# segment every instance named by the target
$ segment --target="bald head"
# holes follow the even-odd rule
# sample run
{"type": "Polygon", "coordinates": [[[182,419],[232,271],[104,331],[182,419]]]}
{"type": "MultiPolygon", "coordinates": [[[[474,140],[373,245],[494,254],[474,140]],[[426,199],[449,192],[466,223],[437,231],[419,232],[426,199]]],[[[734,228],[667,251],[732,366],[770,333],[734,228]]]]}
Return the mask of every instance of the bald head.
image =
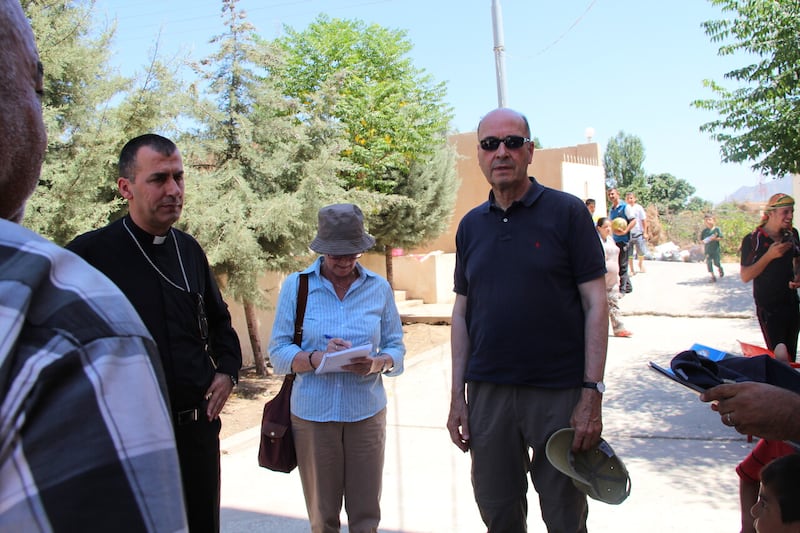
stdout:
{"type": "Polygon", "coordinates": [[[477,128],[478,137],[480,138],[481,128],[485,120],[495,117],[501,117],[512,120],[518,120],[524,129],[525,133],[525,137],[530,138],[531,134],[530,126],[527,118],[524,114],[509,108],[497,108],[486,114],[480,121],[477,128]]]}
{"type": "Polygon", "coordinates": [[[17,222],[21,220],[26,202],[37,183],[46,144],[46,137],[39,97],[43,89],[42,70],[31,27],[23,13],[18,0],[0,0],[0,217],[17,222]]]}

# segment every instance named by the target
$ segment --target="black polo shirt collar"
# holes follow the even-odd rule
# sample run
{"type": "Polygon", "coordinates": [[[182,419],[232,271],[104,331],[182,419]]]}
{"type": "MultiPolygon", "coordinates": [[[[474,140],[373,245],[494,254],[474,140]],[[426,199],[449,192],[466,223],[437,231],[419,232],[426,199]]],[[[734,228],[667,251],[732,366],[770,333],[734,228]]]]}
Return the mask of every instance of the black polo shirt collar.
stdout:
{"type": "MultiPolygon", "coordinates": [[[[531,207],[543,193],[544,187],[536,181],[535,177],[529,176],[530,185],[523,197],[518,200],[514,201],[511,205],[521,204],[526,207],[531,207]]],[[[492,209],[503,210],[496,204],[494,192],[490,190],[488,202],[485,205],[485,213],[488,213],[492,209]]]]}

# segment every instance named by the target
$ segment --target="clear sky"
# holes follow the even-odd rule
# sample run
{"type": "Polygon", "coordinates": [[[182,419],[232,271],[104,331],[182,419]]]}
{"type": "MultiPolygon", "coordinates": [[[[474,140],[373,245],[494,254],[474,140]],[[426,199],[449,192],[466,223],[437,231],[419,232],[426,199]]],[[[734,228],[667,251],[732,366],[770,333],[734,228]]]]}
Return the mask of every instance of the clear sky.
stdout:
{"type": "MultiPolygon", "coordinates": [[[[694,184],[700,197],[717,203],[743,185],[758,185],[760,177],[746,165],[720,163],[719,146],[698,128],[716,116],[692,107],[689,102],[712,95],[701,83],[708,78],[723,82],[723,73],[745,63],[745,58],[720,57],[700,26],[702,22],[722,16],[707,0],[680,0],[669,2],[642,0],[501,0],[505,43],[508,105],[528,115],[534,133],[547,148],[584,143],[587,126],[595,130],[594,140],[604,147],[620,130],[638,136],[644,144],[646,173],[670,173],[694,184]]],[[[301,30],[321,12],[335,18],[358,19],[405,31],[414,45],[411,55],[415,65],[447,84],[447,99],[455,111],[454,127],[461,132],[473,131],[480,116],[498,105],[490,0],[240,0],[239,5],[262,36],[269,39],[282,35],[284,25],[301,30]]],[[[198,60],[213,51],[207,41],[223,31],[220,2],[213,0],[96,0],[97,22],[118,21],[117,37],[112,45],[112,63],[125,75],[145,65],[158,38],[160,52],[166,56],[187,55],[198,60]]]]}

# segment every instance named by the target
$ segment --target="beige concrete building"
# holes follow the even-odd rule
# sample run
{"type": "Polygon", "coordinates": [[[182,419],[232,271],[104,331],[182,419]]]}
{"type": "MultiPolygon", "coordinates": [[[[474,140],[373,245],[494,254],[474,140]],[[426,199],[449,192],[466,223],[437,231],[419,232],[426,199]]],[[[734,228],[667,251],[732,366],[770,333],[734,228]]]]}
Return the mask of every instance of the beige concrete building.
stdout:
{"type": "MultiPolygon", "coordinates": [[[[433,242],[394,258],[394,284],[396,290],[405,291],[408,298],[418,299],[428,303],[449,303],[455,300],[452,290],[455,259],[454,238],[459,221],[471,209],[487,200],[490,188],[477,163],[477,132],[452,135],[450,141],[455,144],[458,153],[457,170],[460,184],[452,217],[448,230],[433,242]]],[[[605,177],[599,145],[595,142],[562,148],[536,149],[528,172],[544,185],[571,193],[582,199],[593,198],[597,201],[596,214],[606,215],[605,177]]],[[[266,350],[269,343],[272,323],[274,319],[274,306],[283,276],[269,273],[260,282],[272,307],[258,312],[259,332],[262,349],[266,350]]],[[[240,336],[245,366],[252,365],[253,357],[243,312],[240,304],[229,302],[236,329],[240,336]]],[[[361,261],[367,268],[385,276],[384,258],[382,254],[366,254],[361,261]]]]}

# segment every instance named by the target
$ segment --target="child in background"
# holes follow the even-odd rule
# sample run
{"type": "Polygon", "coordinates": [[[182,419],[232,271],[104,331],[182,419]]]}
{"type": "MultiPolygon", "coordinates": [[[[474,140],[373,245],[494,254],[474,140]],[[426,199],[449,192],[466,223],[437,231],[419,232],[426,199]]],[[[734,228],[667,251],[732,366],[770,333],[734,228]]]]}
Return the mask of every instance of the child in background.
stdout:
{"type": "Polygon", "coordinates": [[[751,509],[751,514],[754,519],[754,529],[759,533],[795,533],[800,532],[800,484],[800,455],[794,453],[775,460],[764,467],[761,473],[761,487],[758,500],[751,509]]]}
{"type": "MultiPolygon", "coordinates": [[[[775,459],[795,452],[794,447],[782,441],[774,441],[761,439],[748,455],[736,468],[736,472],[739,478],[739,484],[741,519],[741,533],[755,533],[757,529],[754,528],[752,510],[758,499],[759,485],[762,480],[762,469],[768,464],[775,459]]],[[[797,482],[800,483],[800,477],[797,482]]]]}
{"type": "Polygon", "coordinates": [[[704,245],[704,251],[708,272],[710,273],[712,282],[716,282],[717,280],[713,270],[713,266],[718,267],[719,277],[721,278],[725,275],[721,265],[720,245],[719,242],[722,238],[721,230],[715,226],[715,220],[711,214],[704,215],[704,222],[706,226],[702,231],[700,235],[700,239],[704,245]]]}
{"type": "Polygon", "coordinates": [[[609,316],[615,337],[631,337],[632,333],[624,328],[621,318],[621,313],[619,307],[619,300],[621,296],[619,289],[619,256],[620,250],[611,237],[612,232],[611,221],[606,217],[602,217],[598,219],[596,228],[600,239],[604,249],[606,266],[606,283],[607,299],[609,310],[609,316]]]}

